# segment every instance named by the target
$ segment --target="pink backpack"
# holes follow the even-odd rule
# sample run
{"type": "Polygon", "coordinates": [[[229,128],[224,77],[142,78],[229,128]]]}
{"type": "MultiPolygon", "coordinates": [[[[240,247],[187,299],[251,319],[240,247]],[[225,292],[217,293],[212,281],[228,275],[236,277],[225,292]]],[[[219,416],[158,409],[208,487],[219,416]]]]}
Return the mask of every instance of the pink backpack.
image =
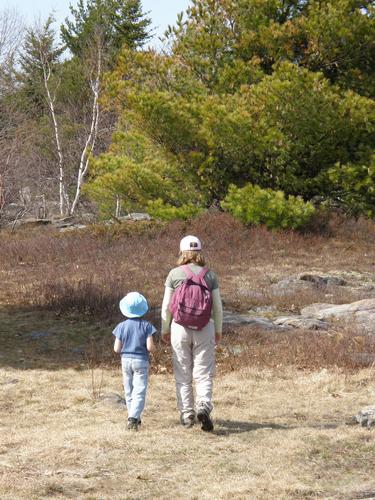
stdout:
{"type": "Polygon", "coordinates": [[[203,267],[198,275],[194,275],[187,264],[182,267],[187,277],[178,287],[174,293],[169,307],[175,322],[183,326],[196,330],[200,330],[207,325],[211,317],[212,301],[212,295],[204,278],[209,269],[203,267]]]}

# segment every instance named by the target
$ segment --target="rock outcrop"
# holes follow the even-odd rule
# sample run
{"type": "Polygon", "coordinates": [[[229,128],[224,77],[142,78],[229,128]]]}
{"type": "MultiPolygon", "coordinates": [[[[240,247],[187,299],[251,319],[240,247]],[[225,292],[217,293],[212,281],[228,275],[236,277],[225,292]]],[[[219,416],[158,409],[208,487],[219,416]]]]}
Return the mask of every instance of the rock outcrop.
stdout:
{"type": "Polygon", "coordinates": [[[348,304],[334,305],[336,304],[313,304],[302,309],[301,311],[301,315],[307,317],[312,317],[322,321],[329,320],[336,320],[344,322],[362,330],[366,333],[375,334],[375,299],[373,298],[358,301],[348,304]]]}
{"type": "Polygon", "coordinates": [[[322,321],[318,319],[313,317],[295,316],[283,316],[275,319],[273,323],[279,326],[284,326],[304,329],[309,330],[328,330],[329,325],[326,321],[322,321]]]}

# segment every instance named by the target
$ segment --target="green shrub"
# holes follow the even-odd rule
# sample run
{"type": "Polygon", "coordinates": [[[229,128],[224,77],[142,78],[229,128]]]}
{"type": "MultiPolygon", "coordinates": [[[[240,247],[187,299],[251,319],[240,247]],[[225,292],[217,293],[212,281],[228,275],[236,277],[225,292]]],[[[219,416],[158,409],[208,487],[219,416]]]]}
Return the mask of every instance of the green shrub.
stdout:
{"type": "Polygon", "coordinates": [[[346,210],[350,214],[355,216],[364,215],[370,218],[375,217],[375,153],[367,164],[347,164],[343,165],[338,163],[328,171],[328,177],[332,184],[331,195],[332,199],[346,210]]]}
{"type": "Polygon", "coordinates": [[[164,220],[182,219],[185,220],[195,216],[199,214],[203,209],[196,205],[189,204],[185,204],[179,207],[176,207],[166,203],[164,203],[162,199],[156,199],[158,200],[149,201],[147,206],[147,210],[149,214],[153,217],[164,220]]]}
{"type": "Polygon", "coordinates": [[[263,189],[256,185],[248,184],[241,189],[234,185],[230,185],[228,193],[222,203],[223,209],[229,212],[234,216],[246,224],[257,225],[263,224],[270,229],[297,229],[307,224],[315,212],[314,206],[309,202],[304,202],[301,197],[289,196],[287,199],[282,191],[276,191],[269,189],[263,189]]]}

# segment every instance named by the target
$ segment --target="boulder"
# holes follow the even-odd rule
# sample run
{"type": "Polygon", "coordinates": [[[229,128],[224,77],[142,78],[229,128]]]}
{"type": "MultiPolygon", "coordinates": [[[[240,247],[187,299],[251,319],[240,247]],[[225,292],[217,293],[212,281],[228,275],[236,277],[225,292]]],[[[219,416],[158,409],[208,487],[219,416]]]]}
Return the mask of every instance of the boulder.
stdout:
{"type": "Polygon", "coordinates": [[[353,417],[353,420],[363,426],[367,426],[369,428],[374,425],[375,425],[375,405],[363,409],[359,411],[359,413],[353,417]]]}
{"type": "Polygon", "coordinates": [[[375,333],[375,298],[374,298],[357,301],[349,304],[334,305],[336,304],[313,304],[302,309],[301,311],[301,315],[307,317],[313,317],[323,321],[324,320],[338,320],[346,322],[350,322],[351,325],[362,329],[367,333],[375,333]]]}
{"type": "Polygon", "coordinates": [[[226,325],[230,324],[231,325],[250,325],[256,327],[263,329],[268,330],[286,329],[283,327],[275,324],[270,320],[266,318],[239,314],[227,311],[224,311],[223,318],[223,324],[226,325]]]}
{"type": "Polygon", "coordinates": [[[151,216],[147,213],[129,213],[128,215],[124,216],[117,217],[117,220],[122,222],[123,221],[127,221],[131,220],[136,221],[149,221],[151,220],[151,216]]]}
{"type": "Polygon", "coordinates": [[[329,324],[326,322],[313,317],[295,316],[285,316],[283,317],[279,317],[274,320],[274,324],[281,326],[285,326],[304,329],[311,330],[328,330],[329,324]]]}
{"type": "Polygon", "coordinates": [[[286,295],[295,293],[302,290],[307,290],[315,288],[321,288],[341,286],[347,286],[347,281],[340,277],[332,275],[325,275],[323,276],[311,273],[303,273],[283,279],[277,283],[271,285],[272,292],[276,295],[286,295]]]}
{"type": "Polygon", "coordinates": [[[62,227],[59,228],[60,233],[61,232],[65,232],[79,230],[88,228],[87,227],[87,226],[83,224],[78,224],[74,223],[76,224],[67,224],[62,227]]]}
{"type": "Polygon", "coordinates": [[[110,392],[104,394],[100,396],[99,401],[107,405],[121,409],[125,408],[126,407],[126,403],[125,399],[118,394],[110,392]]]}
{"type": "Polygon", "coordinates": [[[43,219],[28,217],[30,218],[24,218],[16,220],[11,223],[14,227],[28,227],[43,226],[47,225],[52,224],[52,219],[42,218],[43,219]]]}
{"type": "Polygon", "coordinates": [[[300,280],[309,282],[314,284],[318,286],[346,286],[347,282],[342,278],[335,276],[323,276],[312,274],[301,274],[299,277],[300,280]]]}

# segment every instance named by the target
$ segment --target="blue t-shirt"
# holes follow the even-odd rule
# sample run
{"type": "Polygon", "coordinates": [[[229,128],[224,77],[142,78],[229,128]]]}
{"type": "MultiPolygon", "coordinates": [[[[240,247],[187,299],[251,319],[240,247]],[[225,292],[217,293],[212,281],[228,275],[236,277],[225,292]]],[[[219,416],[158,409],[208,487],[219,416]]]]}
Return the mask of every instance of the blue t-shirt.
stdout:
{"type": "Polygon", "coordinates": [[[113,335],[122,342],[121,355],[127,357],[131,358],[149,360],[149,353],[146,344],[147,338],[153,335],[157,331],[153,325],[147,321],[141,318],[130,318],[125,321],[118,324],[113,331],[113,335]]]}

